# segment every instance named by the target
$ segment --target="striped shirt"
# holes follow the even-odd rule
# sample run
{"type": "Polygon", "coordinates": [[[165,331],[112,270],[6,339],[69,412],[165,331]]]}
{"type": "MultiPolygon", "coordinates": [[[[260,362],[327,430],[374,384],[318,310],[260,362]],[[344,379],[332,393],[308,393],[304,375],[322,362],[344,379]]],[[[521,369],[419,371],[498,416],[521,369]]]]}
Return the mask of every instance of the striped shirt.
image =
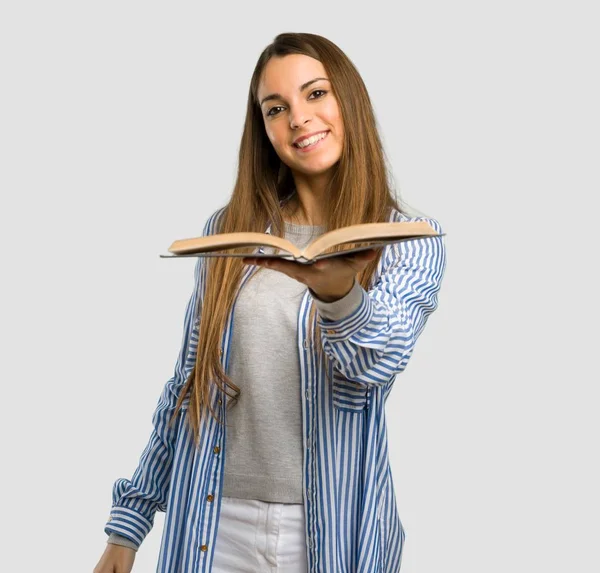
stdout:
{"type": "MultiPolygon", "coordinates": [[[[397,374],[405,369],[428,318],[438,305],[437,299],[447,261],[444,237],[438,236],[386,245],[368,290],[359,288],[358,304],[349,315],[333,321],[317,314],[311,324],[309,314],[312,297],[309,289],[304,293],[298,315],[297,344],[300,361],[304,453],[303,460],[303,490],[309,573],[397,573],[400,568],[405,532],[398,514],[388,454],[385,403],[397,374]],[[317,322],[321,328],[321,343],[331,365],[320,359],[310,336],[317,322]]],[[[153,430],[132,479],[117,478],[112,490],[112,508],[104,532],[124,536],[139,546],[151,529],[156,511],[166,512],[156,573],[210,573],[217,533],[224,472],[226,429],[210,416],[202,419],[198,449],[185,422],[189,396],[185,400],[177,421],[169,428],[167,424],[181,390],[194,365],[197,352],[199,316],[194,312],[198,301],[201,313],[206,275],[205,258],[199,257],[195,266],[193,292],[186,308],[183,338],[173,377],[165,385],[152,418],[153,430]]],[[[235,308],[234,303],[221,342],[222,362],[227,371],[235,308]]],[[[437,219],[423,217],[410,218],[393,209],[390,221],[426,221],[439,233],[443,232],[437,219]]],[[[226,414],[227,401],[213,384],[209,392],[214,408],[226,414]]],[[[209,217],[202,234],[217,233],[223,207],[209,217]]],[[[255,269],[250,264],[243,274],[240,289],[255,269]]]]}

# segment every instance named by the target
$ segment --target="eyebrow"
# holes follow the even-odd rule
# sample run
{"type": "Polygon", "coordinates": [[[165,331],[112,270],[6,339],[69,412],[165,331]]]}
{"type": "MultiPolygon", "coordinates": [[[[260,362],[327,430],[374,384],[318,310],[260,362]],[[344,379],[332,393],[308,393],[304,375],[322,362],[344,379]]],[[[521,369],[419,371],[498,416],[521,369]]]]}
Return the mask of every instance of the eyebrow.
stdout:
{"type": "MultiPolygon", "coordinates": [[[[299,88],[300,93],[309,86],[314,83],[320,80],[324,80],[329,81],[329,79],[324,77],[319,77],[311,80],[303,84],[299,88]]],[[[261,108],[263,103],[270,100],[279,99],[284,99],[279,93],[274,93],[264,97],[260,103],[261,108]]]]}

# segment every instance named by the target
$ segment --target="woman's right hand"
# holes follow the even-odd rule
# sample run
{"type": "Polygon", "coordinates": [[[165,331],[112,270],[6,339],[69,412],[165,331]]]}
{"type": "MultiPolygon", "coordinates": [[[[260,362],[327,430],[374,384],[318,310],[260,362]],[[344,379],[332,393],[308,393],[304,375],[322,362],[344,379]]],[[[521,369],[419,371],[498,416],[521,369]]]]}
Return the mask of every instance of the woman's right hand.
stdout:
{"type": "Polygon", "coordinates": [[[124,546],[108,543],[107,546],[100,560],[94,569],[92,573],[131,573],[136,553],[133,549],[124,546]]]}

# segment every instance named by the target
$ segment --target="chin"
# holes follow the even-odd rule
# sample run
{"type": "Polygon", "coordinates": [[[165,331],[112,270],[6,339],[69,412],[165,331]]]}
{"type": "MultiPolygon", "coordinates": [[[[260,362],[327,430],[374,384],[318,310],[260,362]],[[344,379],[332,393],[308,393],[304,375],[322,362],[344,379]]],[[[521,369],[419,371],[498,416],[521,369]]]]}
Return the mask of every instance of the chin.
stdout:
{"type": "Polygon", "coordinates": [[[339,161],[339,156],[338,158],[318,161],[305,162],[299,164],[295,162],[290,168],[306,175],[320,175],[329,171],[337,165],[339,161]]]}

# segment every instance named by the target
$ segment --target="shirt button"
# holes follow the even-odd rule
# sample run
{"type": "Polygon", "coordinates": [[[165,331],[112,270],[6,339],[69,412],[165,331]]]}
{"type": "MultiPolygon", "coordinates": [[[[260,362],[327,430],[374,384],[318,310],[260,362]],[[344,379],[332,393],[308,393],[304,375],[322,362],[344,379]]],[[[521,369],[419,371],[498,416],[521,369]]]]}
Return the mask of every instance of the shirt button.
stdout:
{"type": "Polygon", "coordinates": [[[219,446],[215,446],[213,450],[214,453],[217,454],[220,452],[220,448],[219,446]]]}
{"type": "Polygon", "coordinates": [[[206,499],[207,499],[208,502],[213,502],[214,498],[214,496],[209,494],[206,499]]]}
{"type": "Polygon", "coordinates": [[[331,335],[335,334],[335,330],[331,329],[329,329],[328,331],[327,329],[327,334],[331,335]]]}
{"type": "Polygon", "coordinates": [[[202,545],[200,549],[202,550],[200,551],[206,552],[208,548],[207,545],[202,545]]]}
{"type": "Polygon", "coordinates": [[[111,515],[108,519],[108,521],[112,521],[113,517],[111,515]]]}
{"type": "Polygon", "coordinates": [[[218,402],[219,405],[223,404],[222,403],[222,399],[219,399],[218,402]]]}

